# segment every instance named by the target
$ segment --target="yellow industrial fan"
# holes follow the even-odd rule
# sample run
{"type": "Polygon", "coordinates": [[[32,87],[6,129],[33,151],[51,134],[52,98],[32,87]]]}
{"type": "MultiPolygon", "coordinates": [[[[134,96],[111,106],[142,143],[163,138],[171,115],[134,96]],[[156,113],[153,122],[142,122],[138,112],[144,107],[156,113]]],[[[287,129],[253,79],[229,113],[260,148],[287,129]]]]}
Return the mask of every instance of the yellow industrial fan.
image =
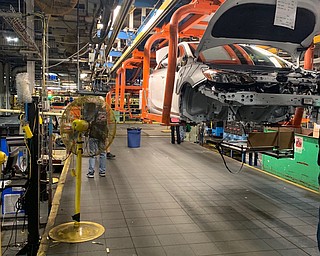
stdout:
{"type": "Polygon", "coordinates": [[[68,105],[62,116],[60,124],[60,129],[61,137],[68,151],[76,154],[76,180],[75,203],[75,213],[72,217],[75,222],[70,222],[59,225],[50,230],[49,237],[57,241],[71,243],[83,242],[92,240],[100,236],[104,233],[104,227],[97,223],[85,221],[80,221],[80,207],[81,185],[82,156],[93,156],[98,155],[108,147],[112,142],[114,138],[116,130],[116,122],[114,114],[109,105],[107,105],[102,97],[94,96],[83,96],[68,105]]]}

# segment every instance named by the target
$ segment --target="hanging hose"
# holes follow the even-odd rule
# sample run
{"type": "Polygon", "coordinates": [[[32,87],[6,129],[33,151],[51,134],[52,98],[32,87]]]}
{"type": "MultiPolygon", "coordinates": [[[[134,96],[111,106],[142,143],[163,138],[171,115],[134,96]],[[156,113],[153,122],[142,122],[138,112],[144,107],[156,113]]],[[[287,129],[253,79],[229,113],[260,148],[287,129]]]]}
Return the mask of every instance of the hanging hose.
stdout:
{"type": "MultiPolygon", "coordinates": [[[[122,27],[125,20],[125,18],[129,12],[130,8],[134,1],[135,0],[128,0],[122,3],[122,5],[118,15],[115,20],[113,30],[109,38],[105,41],[104,40],[105,48],[105,56],[108,56],[112,48],[112,46],[119,32],[122,27]]],[[[98,49],[95,55],[95,61],[93,65],[92,66],[92,71],[90,79],[91,81],[95,79],[96,79],[96,75],[97,71],[95,70],[96,66],[98,53],[100,50],[102,43],[99,43],[97,47],[98,49]]],[[[112,8],[114,9],[116,6],[118,2],[118,0],[114,0],[112,8]]],[[[108,36],[110,29],[105,33],[107,37],[108,36]]],[[[97,13],[95,17],[101,18],[99,17],[101,16],[97,16],[97,13]]],[[[92,31],[90,34],[92,35],[92,31]]],[[[106,1],[108,0],[103,0],[106,1]]]]}
{"type": "Polygon", "coordinates": [[[93,21],[91,25],[89,39],[91,43],[95,44],[99,44],[103,43],[105,39],[108,35],[110,31],[112,25],[113,17],[113,11],[116,7],[118,4],[118,0],[100,0],[100,5],[95,14],[93,18],[93,21]],[[100,34],[98,36],[97,32],[98,32],[97,26],[100,22],[103,26],[100,30],[100,34]]]}

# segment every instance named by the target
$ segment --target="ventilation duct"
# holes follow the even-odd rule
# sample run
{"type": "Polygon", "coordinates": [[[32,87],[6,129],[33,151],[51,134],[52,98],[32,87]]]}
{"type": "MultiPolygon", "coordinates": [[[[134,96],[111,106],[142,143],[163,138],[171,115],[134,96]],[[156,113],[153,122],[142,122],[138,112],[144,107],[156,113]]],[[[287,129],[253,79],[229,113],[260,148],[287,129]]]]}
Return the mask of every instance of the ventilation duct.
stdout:
{"type": "Polygon", "coordinates": [[[61,16],[67,14],[73,10],[73,9],[76,5],[78,1],[79,0],[35,0],[36,5],[41,8],[41,10],[47,14],[55,15],[59,15],[61,16]]]}

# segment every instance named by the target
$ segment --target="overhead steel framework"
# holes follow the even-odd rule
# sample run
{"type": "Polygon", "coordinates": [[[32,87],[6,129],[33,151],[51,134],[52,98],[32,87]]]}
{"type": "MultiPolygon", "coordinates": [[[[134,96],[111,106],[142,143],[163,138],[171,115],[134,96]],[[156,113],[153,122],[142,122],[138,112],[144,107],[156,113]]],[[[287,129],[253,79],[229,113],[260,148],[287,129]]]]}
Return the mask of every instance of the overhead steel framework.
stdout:
{"type": "Polygon", "coordinates": [[[143,26],[138,29],[139,32],[132,43],[125,51],[122,55],[116,62],[113,66],[111,70],[111,73],[115,72],[119,67],[125,59],[127,59],[134,49],[136,49],[141,43],[153,30],[168,14],[179,1],[180,0],[165,0],[159,8],[154,12],[152,17],[148,20],[148,22],[142,25],[143,26]]]}
{"type": "MultiPolygon", "coordinates": [[[[118,60],[113,67],[111,72],[117,71],[115,94],[118,110],[123,109],[124,95],[126,88],[126,84],[123,66],[117,70],[122,63],[150,32],[153,31],[155,32],[149,37],[144,46],[143,65],[143,76],[141,92],[141,119],[156,121],[169,125],[172,100],[176,70],[177,58],[178,38],[196,37],[200,39],[206,29],[208,22],[223,2],[225,0],[193,0],[188,4],[182,6],[174,12],[171,18],[170,23],[165,25],[161,28],[155,28],[159,19],[155,18],[153,23],[147,25],[145,29],[141,30],[141,33],[137,35],[133,43],[118,60]],[[152,51],[151,50],[156,42],[158,43],[157,47],[158,49],[164,46],[168,45],[168,65],[167,69],[166,82],[162,115],[154,114],[148,112],[147,104],[149,83],[150,69],[155,67],[150,64],[152,51]]],[[[304,65],[305,69],[312,69],[313,59],[313,46],[306,53],[304,65]]],[[[165,1],[159,9],[164,8],[161,17],[168,12],[174,1],[165,1]]],[[[314,43],[318,43],[320,40],[318,35],[314,40],[314,43]]]]}
{"type": "MultiPolygon", "coordinates": [[[[223,1],[194,0],[190,3],[179,8],[174,13],[169,24],[164,25],[161,29],[158,28],[154,29],[155,32],[147,41],[144,48],[144,53],[143,60],[138,60],[143,62],[143,80],[141,98],[141,118],[161,122],[166,124],[170,124],[170,113],[176,66],[176,61],[178,38],[194,37],[201,38],[207,26],[210,15],[214,13],[223,1]],[[151,67],[151,49],[156,41],[158,41],[160,46],[161,47],[169,44],[169,61],[166,85],[164,113],[163,111],[163,116],[154,114],[148,112],[147,105],[150,69],[151,67]]],[[[123,65],[117,71],[115,91],[115,104],[116,110],[123,111],[124,101],[124,92],[129,89],[126,85],[125,68],[122,63],[127,57],[140,43],[158,23],[158,19],[154,19],[154,23],[149,25],[138,35],[132,44],[113,67],[112,71],[117,69],[117,68],[121,63],[123,65]]],[[[164,10],[161,15],[168,11],[173,1],[167,1],[162,4],[164,10]]],[[[134,58],[127,61],[134,61],[134,58]]]]}

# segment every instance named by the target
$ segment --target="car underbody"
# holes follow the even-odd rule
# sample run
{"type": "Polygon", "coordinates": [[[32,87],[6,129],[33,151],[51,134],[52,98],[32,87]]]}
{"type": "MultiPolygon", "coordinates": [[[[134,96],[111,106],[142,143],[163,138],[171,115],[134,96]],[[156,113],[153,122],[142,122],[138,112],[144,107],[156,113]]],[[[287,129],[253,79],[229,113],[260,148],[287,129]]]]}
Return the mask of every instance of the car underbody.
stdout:
{"type": "Polygon", "coordinates": [[[319,85],[319,77],[315,72],[303,70],[285,70],[268,72],[268,70],[250,71],[250,75],[244,72],[238,72],[234,70],[221,70],[215,70],[215,76],[211,81],[207,79],[193,87],[189,84],[185,84],[181,92],[180,105],[180,109],[182,117],[185,121],[199,122],[213,120],[234,120],[259,123],[274,123],[288,119],[294,112],[294,107],[302,106],[308,108],[310,113],[317,113],[320,106],[319,85]]]}

